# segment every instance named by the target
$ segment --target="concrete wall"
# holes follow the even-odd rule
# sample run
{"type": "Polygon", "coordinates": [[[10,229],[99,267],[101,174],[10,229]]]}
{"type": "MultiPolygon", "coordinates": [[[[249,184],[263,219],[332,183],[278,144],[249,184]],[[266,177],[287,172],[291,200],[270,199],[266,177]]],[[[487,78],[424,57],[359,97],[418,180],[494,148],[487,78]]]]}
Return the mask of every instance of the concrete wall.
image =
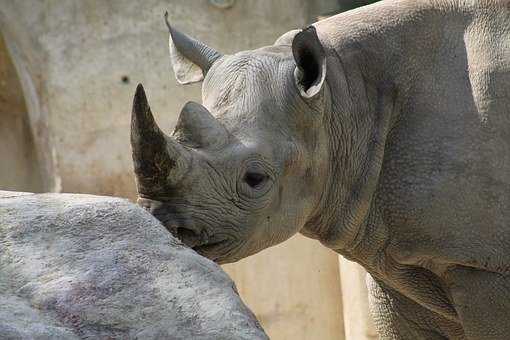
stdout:
{"type": "MultiPolygon", "coordinates": [[[[132,96],[137,82],[143,82],[156,118],[163,130],[170,131],[184,102],[188,100],[200,100],[200,86],[179,87],[175,83],[168,59],[167,35],[162,16],[165,10],[169,10],[171,20],[176,26],[225,53],[270,44],[281,34],[291,29],[302,27],[323,11],[330,12],[336,4],[335,0],[308,1],[304,0],[237,0],[230,9],[219,9],[206,0],[89,1],[67,0],[0,0],[0,30],[4,35],[24,94],[30,131],[34,142],[34,158],[39,160],[43,189],[53,191],[91,193],[135,197],[129,141],[129,124],[132,96]]],[[[284,244],[233,265],[227,266],[227,270],[238,284],[241,295],[258,316],[269,335],[274,339],[344,339],[340,281],[337,255],[313,241],[297,236],[284,244]]]]}
{"type": "Polygon", "coordinates": [[[344,331],[342,309],[342,300],[339,271],[334,269],[335,265],[338,269],[338,256],[316,242],[299,235],[297,235],[284,243],[269,249],[257,255],[247,258],[236,264],[224,266],[226,270],[234,279],[246,303],[255,313],[268,334],[273,339],[344,339],[344,331]]]}
{"type": "MultiPolygon", "coordinates": [[[[225,53],[271,44],[280,34],[293,28],[302,27],[322,14],[336,12],[339,7],[345,9],[369,1],[359,0],[278,0],[237,0],[228,10],[214,6],[207,0],[152,0],[141,2],[130,1],[26,0],[22,1],[0,0],[0,42],[0,188],[18,190],[80,192],[135,197],[129,142],[129,119],[134,88],[138,82],[144,83],[158,122],[167,132],[172,129],[181,106],[187,100],[200,100],[200,86],[179,87],[175,83],[168,59],[167,33],[161,16],[168,9],[172,22],[184,31],[201,39],[225,53]]],[[[337,255],[314,242],[298,235],[287,242],[225,268],[235,280],[243,297],[255,312],[270,336],[275,339],[342,339],[345,333],[347,339],[363,340],[376,338],[367,309],[366,289],[364,285],[364,269],[340,258],[340,269],[337,255]]],[[[231,1],[215,0],[219,4],[231,1]]]]}
{"type": "Polygon", "coordinates": [[[37,155],[35,151],[33,138],[23,93],[18,75],[7,49],[4,40],[0,33],[0,188],[7,190],[30,191],[39,192],[43,190],[42,180],[37,155]]]}
{"type": "Polygon", "coordinates": [[[367,290],[365,282],[366,276],[366,271],[359,265],[353,262],[347,260],[340,256],[339,260],[342,291],[345,334],[346,339],[351,340],[376,340],[378,337],[372,318],[368,311],[368,301],[367,290]]]}

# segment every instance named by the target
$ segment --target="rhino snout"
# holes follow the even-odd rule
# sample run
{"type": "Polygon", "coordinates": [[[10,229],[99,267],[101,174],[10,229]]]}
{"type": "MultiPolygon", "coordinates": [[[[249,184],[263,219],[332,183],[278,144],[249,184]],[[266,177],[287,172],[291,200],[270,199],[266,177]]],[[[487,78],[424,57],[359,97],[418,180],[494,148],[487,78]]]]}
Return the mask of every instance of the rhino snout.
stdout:
{"type": "Polygon", "coordinates": [[[160,201],[140,197],[137,201],[138,204],[159,220],[166,229],[175,237],[189,247],[206,256],[210,249],[224,242],[224,240],[217,240],[215,236],[210,236],[208,232],[204,229],[200,229],[195,225],[190,223],[189,219],[179,216],[182,215],[175,208],[170,205],[160,201]]]}

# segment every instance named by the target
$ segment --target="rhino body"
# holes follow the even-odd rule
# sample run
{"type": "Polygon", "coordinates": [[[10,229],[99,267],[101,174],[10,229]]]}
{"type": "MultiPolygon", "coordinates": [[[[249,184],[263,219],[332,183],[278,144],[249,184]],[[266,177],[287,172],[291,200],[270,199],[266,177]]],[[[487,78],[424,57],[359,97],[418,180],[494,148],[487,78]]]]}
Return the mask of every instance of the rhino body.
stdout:
{"type": "Polygon", "coordinates": [[[183,84],[203,80],[203,104],[187,103],[172,137],[163,135],[156,127],[141,87],[135,96],[132,136],[133,154],[141,202],[182,240],[216,262],[232,262],[280,242],[299,231],[339,253],[367,269],[371,308],[381,339],[507,339],[510,333],[510,116],[510,2],[501,0],[399,0],[382,2],[323,20],[306,29],[287,32],[274,45],[226,56],[176,30],[169,24],[171,61],[178,81],[183,84]]]}
{"type": "Polygon", "coordinates": [[[177,240],[153,217],[141,208],[122,199],[87,195],[63,194],[28,194],[0,191],[0,339],[74,339],[267,339],[254,316],[241,301],[230,278],[214,263],[200,256],[177,240]]]}

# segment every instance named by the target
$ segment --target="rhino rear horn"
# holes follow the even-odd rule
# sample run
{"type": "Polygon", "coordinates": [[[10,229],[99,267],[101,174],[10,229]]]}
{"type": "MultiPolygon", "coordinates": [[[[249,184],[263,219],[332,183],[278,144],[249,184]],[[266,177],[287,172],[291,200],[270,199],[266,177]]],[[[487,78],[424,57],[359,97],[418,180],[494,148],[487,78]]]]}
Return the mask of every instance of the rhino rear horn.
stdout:
{"type": "Polygon", "coordinates": [[[181,84],[187,84],[201,81],[216,60],[222,56],[219,52],[199,41],[190,37],[171,26],[168,20],[168,11],[165,14],[165,21],[170,34],[169,41],[170,58],[177,81],[181,84]]]}
{"type": "Polygon", "coordinates": [[[188,151],[176,141],[164,134],[157,125],[151,112],[143,87],[140,83],[137,88],[133,101],[133,105],[131,125],[131,141],[135,175],[136,175],[138,188],[140,193],[148,192],[153,193],[163,191],[168,186],[176,183],[187,169],[190,156],[188,151]]]}
{"type": "Polygon", "coordinates": [[[193,147],[215,149],[221,148],[223,146],[228,142],[230,134],[222,124],[203,106],[195,102],[187,102],[183,108],[180,114],[174,133],[178,140],[193,147]]]}

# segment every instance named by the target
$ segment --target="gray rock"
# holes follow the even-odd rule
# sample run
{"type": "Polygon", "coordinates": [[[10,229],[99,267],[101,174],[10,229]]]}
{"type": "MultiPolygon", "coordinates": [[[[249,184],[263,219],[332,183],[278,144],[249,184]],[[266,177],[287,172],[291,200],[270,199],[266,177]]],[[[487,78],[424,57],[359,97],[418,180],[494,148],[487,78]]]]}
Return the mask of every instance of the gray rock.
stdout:
{"type": "Polygon", "coordinates": [[[149,213],[123,199],[75,194],[35,194],[0,192],[0,339],[268,339],[255,317],[239,298],[232,280],[214,263],[199,255],[178,241],[149,213]]]}

